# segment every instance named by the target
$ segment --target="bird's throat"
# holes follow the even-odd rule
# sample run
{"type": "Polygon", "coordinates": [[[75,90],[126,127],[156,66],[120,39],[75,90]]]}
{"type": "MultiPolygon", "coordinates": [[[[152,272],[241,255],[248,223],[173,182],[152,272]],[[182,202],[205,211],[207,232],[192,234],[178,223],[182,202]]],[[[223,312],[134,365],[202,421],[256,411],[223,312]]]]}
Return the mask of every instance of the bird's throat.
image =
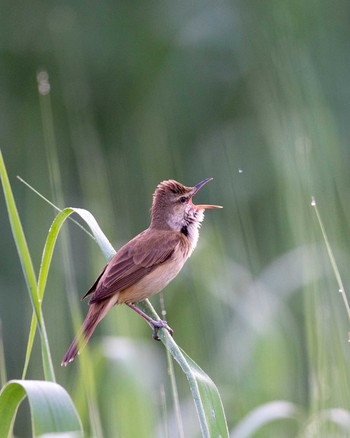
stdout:
{"type": "Polygon", "coordinates": [[[190,251],[189,256],[192,252],[196,248],[199,236],[199,229],[204,217],[204,211],[199,211],[193,216],[185,218],[184,222],[180,230],[183,235],[185,235],[189,242],[190,246],[190,251]]]}
{"type": "Polygon", "coordinates": [[[187,238],[188,236],[188,229],[187,225],[186,225],[182,227],[180,231],[180,232],[186,236],[187,238]]]}

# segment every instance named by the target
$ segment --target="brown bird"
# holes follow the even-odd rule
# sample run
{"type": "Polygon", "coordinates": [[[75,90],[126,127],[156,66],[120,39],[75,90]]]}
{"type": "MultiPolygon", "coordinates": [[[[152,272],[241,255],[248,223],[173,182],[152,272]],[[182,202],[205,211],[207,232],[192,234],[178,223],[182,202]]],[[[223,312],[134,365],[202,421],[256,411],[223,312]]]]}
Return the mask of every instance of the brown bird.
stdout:
{"type": "Polygon", "coordinates": [[[139,309],[135,304],[161,291],[179,272],[197,245],[200,225],[203,220],[205,209],[222,207],[215,205],[193,205],[192,198],[211,178],[207,178],[193,187],[187,187],[174,180],[163,181],[157,187],[153,196],[150,226],[122,247],[105,267],[95,282],[83,298],[91,295],[89,311],[78,334],[67,351],[61,364],[65,366],[74,359],[81,349],[85,346],[98,324],[112,307],[117,304],[126,304],[147,320],[153,328],[153,338],[159,340],[157,333],[160,328],[165,328],[172,335],[173,331],[168,325],[166,321],[154,320],[139,309]]]}

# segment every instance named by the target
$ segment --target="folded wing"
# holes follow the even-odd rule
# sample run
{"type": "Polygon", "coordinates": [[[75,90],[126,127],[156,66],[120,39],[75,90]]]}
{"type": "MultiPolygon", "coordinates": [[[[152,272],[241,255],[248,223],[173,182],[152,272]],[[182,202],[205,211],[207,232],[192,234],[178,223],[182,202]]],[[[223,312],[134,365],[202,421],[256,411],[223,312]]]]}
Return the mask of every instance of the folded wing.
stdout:
{"type": "Polygon", "coordinates": [[[109,298],[113,295],[131,286],[139,281],[146,275],[163,263],[171,259],[176,247],[180,244],[183,238],[181,234],[173,231],[161,231],[155,234],[146,232],[146,230],[121,248],[104,269],[94,284],[84,296],[92,295],[89,304],[100,302],[109,298]]]}

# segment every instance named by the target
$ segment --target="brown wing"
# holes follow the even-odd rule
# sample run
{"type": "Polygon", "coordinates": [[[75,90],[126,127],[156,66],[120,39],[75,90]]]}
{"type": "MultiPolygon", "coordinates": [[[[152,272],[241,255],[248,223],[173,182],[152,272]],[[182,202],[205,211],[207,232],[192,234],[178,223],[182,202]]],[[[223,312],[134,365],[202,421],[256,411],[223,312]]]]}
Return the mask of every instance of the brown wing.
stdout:
{"type": "Polygon", "coordinates": [[[96,288],[98,283],[105,271],[108,265],[106,265],[103,269],[102,271],[94,283],[81,299],[82,300],[86,298],[89,295],[95,292],[96,288]]]}
{"type": "Polygon", "coordinates": [[[93,293],[90,304],[102,301],[110,297],[114,294],[129,287],[139,281],[146,275],[162,263],[171,258],[177,245],[181,242],[182,234],[171,231],[162,231],[158,230],[157,233],[146,230],[122,247],[109,263],[96,282],[86,295],[93,293]]]}

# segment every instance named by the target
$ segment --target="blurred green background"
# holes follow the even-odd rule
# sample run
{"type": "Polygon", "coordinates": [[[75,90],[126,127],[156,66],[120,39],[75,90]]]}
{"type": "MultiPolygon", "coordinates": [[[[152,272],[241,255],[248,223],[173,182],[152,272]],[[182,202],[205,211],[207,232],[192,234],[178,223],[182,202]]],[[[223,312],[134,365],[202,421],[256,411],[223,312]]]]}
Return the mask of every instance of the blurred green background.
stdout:
{"type": "MultiPolygon", "coordinates": [[[[207,177],[215,178],[200,194],[197,200],[224,205],[224,210],[207,212],[197,249],[179,277],[166,290],[164,296],[168,322],[174,328],[176,342],[211,376],[221,393],[232,438],[248,436],[236,427],[246,416],[270,402],[283,401],[290,403],[269,405],[271,418],[286,417],[258,428],[256,437],[349,436],[349,322],[310,200],[315,195],[345,286],[349,282],[350,84],[350,4],[344,0],[324,1],[158,1],[2,2],[0,18],[0,143],[37,272],[44,242],[55,211],[15,178],[19,175],[61,207],[81,207],[90,210],[116,249],[147,226],[153,190],[161,180],[172,178],[191,186],[207,177]],[[50,95],[38,94],[37,74],[43,70],[49,74],[50,95]]],[[[90,355],[98,397],[97,413],[105,437],[178,437],[164,348],[152,341],[149,326],[129,309],[113,309],[97,330],[85,355],[90,355]]],[[[59,383],[73,396],[89,434],[89,415],[78,361],[63,370],[58,366],[74,334],[70,310],[73,297],[83,296],[105,263],[97,246],[75,224],[68,224],[63,242],[56,250],[45,297],[44,312],[59,383]]],[[[10,230],[2,193],[0,201],[1,236],[0,307],[8,379],[21,377],[31,315],[31,307],[10,230]]],[[[175,368],[186,438],[199,436],[199,428],[185,377],[175,368]]],[[[22,407],[15,427],[19,437],[29,436],[28,416],[22,407]]],[[[38,344],[28,373],[30,378],[43,378],[38,344]]],[[[260,422],[255,416],[247,423],[252,427],[260,422]]],[[[151,300],[159,311],[159,295],[151,300]]],[[[88,305],[81,303],[81,313],[85,314],[88,305]]]]}

